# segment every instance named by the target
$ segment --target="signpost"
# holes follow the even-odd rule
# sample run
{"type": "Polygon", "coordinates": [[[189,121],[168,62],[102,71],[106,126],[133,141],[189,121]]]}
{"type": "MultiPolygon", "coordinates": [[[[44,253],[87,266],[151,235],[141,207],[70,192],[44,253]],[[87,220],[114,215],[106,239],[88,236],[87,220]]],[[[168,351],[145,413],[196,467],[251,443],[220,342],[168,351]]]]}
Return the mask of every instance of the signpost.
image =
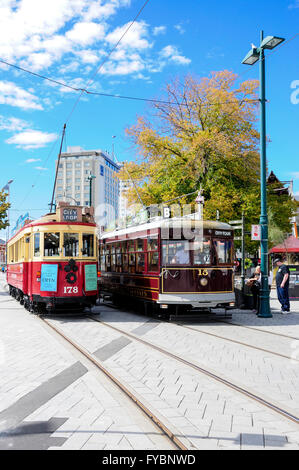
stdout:
{"type": "Polygon", "coordinates": [[[251,240],[256,241],[261,241],[261,225],[252,225],[251,232],[251,240]]]}
{"type": "Polygon", "coordinates": [[[236,230],[242,230],[242,235],[238,237],[234,237],[235,242],[236,241],[241,241],[242,260],[241,263],[241,277],[242,289],[242,293],[244,296],[245,282],[245,221],[244,210],[242,213],[242,219],[240,220],[234,220],[229,222],[230,225],[234,226],[235,231],[236,230]]]}

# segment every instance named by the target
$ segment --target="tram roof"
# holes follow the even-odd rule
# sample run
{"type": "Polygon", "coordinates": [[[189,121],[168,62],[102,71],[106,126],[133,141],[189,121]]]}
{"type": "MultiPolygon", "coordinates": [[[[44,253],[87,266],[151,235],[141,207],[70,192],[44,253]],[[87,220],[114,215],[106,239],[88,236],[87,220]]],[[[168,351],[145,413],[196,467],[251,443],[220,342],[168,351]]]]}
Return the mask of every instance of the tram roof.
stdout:
{"type": "Polygon", "coordinates": [[[152,230],[158,228],[165,228],[190,227],[190,222],[192,229],[197,227],[200,228],[203,222],[203,229],[222,230],[233,230],[234,228],[230,225],[226,223],[217,221],[210,221],[206,220],[202,222],[198,220],[191,219],[175,218],[169,219],[163,219],[152,222],[146,223],[140,225],[128,227],[126,228],[103,233],[100,238],[102,239],[111,238],[128,234],[132,234],[138,232],[143,232],[148,230],[152,230]]]}

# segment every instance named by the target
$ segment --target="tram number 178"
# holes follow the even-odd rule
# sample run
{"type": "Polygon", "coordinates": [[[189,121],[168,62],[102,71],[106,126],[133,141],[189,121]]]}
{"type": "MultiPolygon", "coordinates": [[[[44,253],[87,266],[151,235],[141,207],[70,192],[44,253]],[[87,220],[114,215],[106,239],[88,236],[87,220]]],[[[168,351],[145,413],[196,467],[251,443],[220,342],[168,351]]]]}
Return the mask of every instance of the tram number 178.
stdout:
{"type": "Polygon", "coordinates": [[[64,293],[67,294],[78,293],[78,287],[74,286],[75,287],[69,286],[65,287],[64,288],[64,293]]]}

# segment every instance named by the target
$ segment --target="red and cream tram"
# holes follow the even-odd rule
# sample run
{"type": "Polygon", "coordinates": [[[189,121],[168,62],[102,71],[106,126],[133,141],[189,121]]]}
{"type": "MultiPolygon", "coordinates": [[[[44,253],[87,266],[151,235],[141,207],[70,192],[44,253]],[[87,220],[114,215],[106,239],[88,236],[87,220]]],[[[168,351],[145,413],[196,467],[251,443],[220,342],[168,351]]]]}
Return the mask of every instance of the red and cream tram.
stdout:
{"type": "Polygon", "coordinates": [[[192,309],[200,309],[207,310],[218,307],[232,307],[235,301],[233,271],[233,230],[230,225],[214,221],[201,221],[181,219],[170,219],[153,222],[108,233],[101,236],[100,245],[100,285],[101,293],[111,295],[116,302],[130,298],[134,301],[141,300],[148,307],[152,306],[154,311],[164,309],[171,313],[185,312],[192,309]]]}
{"type": "Polygon", "coordinates": [[[29,311],[38,312],[46,308],[48,312],[56,310],[67,311],[77,311],[95,305],[98,296],[97,285],[97,248],[96,225],[93,220],[92,209],[69,205],[65,203],[61,203],[56,212],[44,216],[40,219],[29,223],[20,229],[8,242],[7,265],[7,280],[10,294],[22,303],[29,311]]]}

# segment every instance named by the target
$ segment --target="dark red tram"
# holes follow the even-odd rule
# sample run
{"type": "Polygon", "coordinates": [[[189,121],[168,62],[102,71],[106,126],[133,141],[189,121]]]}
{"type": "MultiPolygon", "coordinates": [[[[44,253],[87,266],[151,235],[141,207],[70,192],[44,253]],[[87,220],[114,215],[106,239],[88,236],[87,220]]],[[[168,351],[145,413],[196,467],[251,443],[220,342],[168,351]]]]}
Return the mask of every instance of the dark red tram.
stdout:
{"type": "Polygon", "coordinates": [[[16,233],[8,242],[7,267],[7,280],[10,294],[22,303],[30,311],[37,312],[46,310],[50,312],[59,310],[63,312],[70,311],[77,311],[95,305],[98,296],[97,285],[97,245],[96,228],[90,208],[74,207],[62,203],[58,208],[56,213],[48,214],[40,219],[27,224],[16,233]]]}
{"type": "Polygon", "coordinates": [[[154,311],[162,309],[167,309],[169,313],[181,313],[193,309],[209,310],[218,307],[232,307],[235,301],[233,271],[233,230],[231,226],[223,223],[212,221],[201,222],[196,220],[176,219],[168,219],[119,230],[102,235],[100,242],[100,293],[112,295],[115,302],[132,299],[135,301],[140,300],[148,307],[152,307],[154,311]]]}

